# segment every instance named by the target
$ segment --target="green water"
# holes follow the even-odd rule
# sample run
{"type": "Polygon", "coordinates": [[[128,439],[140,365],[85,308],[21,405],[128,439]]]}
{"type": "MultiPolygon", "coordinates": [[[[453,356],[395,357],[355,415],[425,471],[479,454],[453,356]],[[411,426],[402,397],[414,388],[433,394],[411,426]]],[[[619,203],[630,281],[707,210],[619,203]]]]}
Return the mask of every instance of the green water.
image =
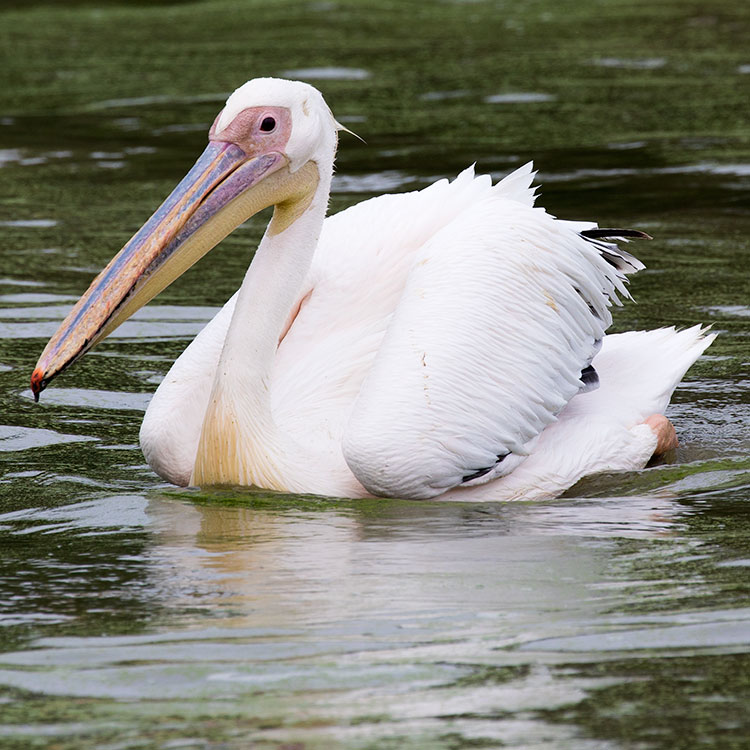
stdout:
{"type": "Polygon", "coordinates": [[[0,9],[0,729],[0,748],[67,750],[229,750],[547,748],[580,750],[750,748],[750,457],[750,275],[750,7],[747,3],[615,0],[496,2],[20,2],[0,9]],[[657,238],[636,248],[648,267],[630,285],[638,302],[617,311],[615,329],[710,322],[721,335],[675,395],[670,412],[683,442],[674,461],[637,472],[590,478],[554,502],[503,505],[329,500],[258,493],[175,491],[153,476],[137,448],[137,432],[148,397],[175,357],[237,287],[264,225],[260,219],[243,228],[55,383],[35,406],[27,378],[47,338],[92,277],[136,230],[201,152],[210,123],[231,89],[258,75],[294,75],[319,85],[339,119],[367,141],[343,137],[331,204],[334,212],[376,193],[417,188],[475,162],[497,177],[533,157],[545,207],[560,217],[637,227],[657,238]]]}

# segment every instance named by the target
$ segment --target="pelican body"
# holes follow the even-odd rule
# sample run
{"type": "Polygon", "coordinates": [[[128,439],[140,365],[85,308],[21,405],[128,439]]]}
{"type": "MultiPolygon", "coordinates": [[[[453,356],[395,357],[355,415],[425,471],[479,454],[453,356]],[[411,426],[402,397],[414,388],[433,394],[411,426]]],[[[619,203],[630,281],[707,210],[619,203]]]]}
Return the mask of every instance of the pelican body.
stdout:
{"type": "Polygon", "coordinates": [[[45,348],[31,379],[36,398],[50,380],[102,339],[253,214],[272,205],[273,215],[238,291],[173,364],[147,410],[139,440],[153,471],[174,484],[249,486],[341,497],[376,495],[410,498],[509,499],[554,496],[590,472],[643,467],[658,446],[653,415],[662,415],[679,380],[712,339],[697,327],[678,332],[671,328],[606,336],[612,305],[627,297],[626,276],[644,266],[609,240],[641,233],[597,229],[595,224],[558,220],[535,205],[530,163],[496,184],[470,169],[416,192],[375,197],[326,219],[339,127],[319,91],[305,83],[257,78],[236,89],[212,125],[206,150],[164,203],[92,283],[45,348]]]}

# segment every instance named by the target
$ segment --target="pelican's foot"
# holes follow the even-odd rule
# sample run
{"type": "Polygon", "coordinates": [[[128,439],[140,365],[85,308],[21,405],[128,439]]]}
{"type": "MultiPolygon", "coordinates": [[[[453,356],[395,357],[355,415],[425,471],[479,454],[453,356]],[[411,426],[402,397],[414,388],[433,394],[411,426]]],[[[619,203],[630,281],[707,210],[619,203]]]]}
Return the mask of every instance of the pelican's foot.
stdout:
{"type": "Polygon", "coordinates": [[[657,438],[657,444],[653,455],[658,456],[662,455],[676,448],[679,444],[675,429],[670,420],[661,414],[653,414],[644,421],[649,426],[655,434],[657,438]]]}

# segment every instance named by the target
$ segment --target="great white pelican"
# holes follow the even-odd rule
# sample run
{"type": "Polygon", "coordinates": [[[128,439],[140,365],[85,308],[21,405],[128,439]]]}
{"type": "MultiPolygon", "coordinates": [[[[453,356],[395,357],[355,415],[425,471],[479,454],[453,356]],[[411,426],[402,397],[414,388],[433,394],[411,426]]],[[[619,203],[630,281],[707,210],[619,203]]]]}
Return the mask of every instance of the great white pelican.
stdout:
{"type": "Polygon", "coordinates": [[[174,191],[93,282],[46,346],[30,381],[36,398],[56,375],[98,343],[254,213],[273,205],[273,215],[238,291],[176,361],[150,402],[140,433],[142,450],[155,473],[177,485],[251,485],[275,490],[347,497],[378,495],[408,498],[506,499],[554,496],[588,473],[643,467],[653,454],[676,444],[672,424],[662,415],[679,380],[713,338],[697,327],[681,331],[669,328],[604,336],[619,296],[628,297],[624,276],[644,266],[611,240],[641,233],[598,229],[595,224],[558,220],[535,205],[530,163],[495,184],[469,167],[451,182],[443,179],[420,191],[374,197],[326,219],[339,126],[319,91],[305,83],[266,78],[249,81],[231,95],[209,131],[209,145],[174,191]]]}

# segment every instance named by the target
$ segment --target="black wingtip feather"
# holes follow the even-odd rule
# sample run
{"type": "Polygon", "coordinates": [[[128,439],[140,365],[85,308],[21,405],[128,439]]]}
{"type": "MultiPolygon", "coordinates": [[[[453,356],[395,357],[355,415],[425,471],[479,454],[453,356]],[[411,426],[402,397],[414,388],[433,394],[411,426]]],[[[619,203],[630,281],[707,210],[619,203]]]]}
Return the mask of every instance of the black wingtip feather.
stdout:
{"type": "Polygon", "coordinates": [[[647,234],[639,230],[604,228],[593,228],[579,231],[579,235],[585,240],[593,245],[607,262],[623,274],[633,273],[644,268],[643,264],[634,256],[616,245],[614,241],[618,239],[626,241],[633,239],[653,239],[647,234]]]}
{"type": "Polygon", "coordinates": [[[580,379],[582,384],[580,392],[589,392],[598,388],[600,383],[599,377],[597,372],[593,366],[590,364],[581,371],[580,379]]]}
{"type": "Polygon", "coordinates": [[[588,239],[645,239],[649,240],[653,239],[650,235],[639,230],[607,228],[594,228],[596,229],[581,230],[580,235],[588,239]]]}

